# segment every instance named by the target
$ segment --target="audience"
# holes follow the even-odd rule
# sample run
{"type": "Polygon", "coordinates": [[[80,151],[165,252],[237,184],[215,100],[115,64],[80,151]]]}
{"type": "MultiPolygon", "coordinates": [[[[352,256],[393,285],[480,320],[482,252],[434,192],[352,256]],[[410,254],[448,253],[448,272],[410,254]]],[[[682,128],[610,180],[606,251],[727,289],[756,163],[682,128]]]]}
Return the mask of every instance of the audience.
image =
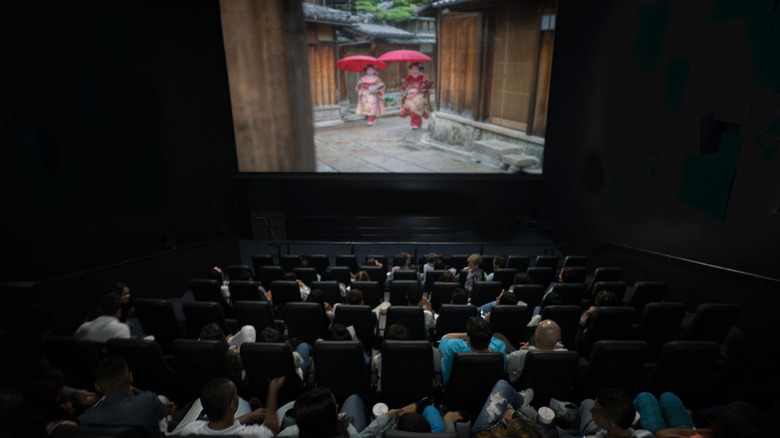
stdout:
{"type": "Polygon", "coordinates": [[[160,424],[160,420],[165,419],[173,410],[175,405],[164,397],[160,399],[156,393],[137,389],[131,386],[133,378],[124,359],[117,357],[107,357],[101,361],[95,371],[96,381],[96,390],[103,395],[95,404],[84,412],[79,418],[79,425],[126,426],[135,426],[143,429],[146,437],[159,437],[164,435],[165,426],[160,424]]]}
{"type": "Polygon", "coordinates": [[[556,351],[567,351],[560,342],[561,338],[561,330],[559,325],[555,321],[547,319],[540,322],[534,333],[534,345],[527,343],[522,343],[517,351],[514,351],[507,354],[507,372],[509,377],[509,381],[514,384],[519,378],[523,370],[526,356],[529,350],[556,351]]]}
{"type": "MultiPolygon", "coordinates": [[[[483,281],[487,278],[484,272],[480,267],[482,260],[481,254],[471,254],[467,259],[467,267],[463,268],[467,276],[464,283],[464,288],[467,292],[469,296],[469,302],[473,292],[474,282],[483,281]]],[[[460,276],[465,274],[462,270],[456,277],[456,281],[460,281],[460,276]]]]}
{"type": "Polygon", "coordinates": [[[128,325],[119,321],[120,314],[122,305],[120,295],[113,293],[108,293],[101,298],[99,310],[100,314],[95,320],[86,322],[79,327],[74,334],[75,338],[83,339],[99,343],[105,343],[108,339],[115,338],[130,338],[130,329],[128,325]]]}
{"type": "Polygon", "coordinates": [[[505,343],[492,336],[492,328],[488,322],[478,317],[472,317],[468,320],[465,333],[450,333],[446,334],[442,337],[438,348],[442,358],[441,362],[442,382],[446,385],[450,375],[453,357],[456,352],[501,352],[506,360],[506,347],[505,343]]]}

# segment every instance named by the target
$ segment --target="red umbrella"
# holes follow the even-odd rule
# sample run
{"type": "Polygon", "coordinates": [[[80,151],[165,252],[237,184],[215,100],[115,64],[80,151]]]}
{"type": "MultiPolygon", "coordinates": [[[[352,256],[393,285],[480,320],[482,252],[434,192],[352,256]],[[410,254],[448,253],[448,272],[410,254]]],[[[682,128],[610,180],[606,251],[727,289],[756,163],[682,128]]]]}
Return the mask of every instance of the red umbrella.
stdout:
{"type": "Polygon", "coordinates": [[[382,55],[378,59],[379,61],[390,62],[419,62],[432,61],[432,58],[418,51],[402,49],[388,52],[382,55]]]}
{"type": "Polygon", "coordinates": [[[366,66],[372,65],[379,70],[387,69],[387,65],[383,62],[374,57],[363,55],[355,55],[346,57],[336,62],[335,65],[339,69],[352,72],[363,72],[366,66]]]}

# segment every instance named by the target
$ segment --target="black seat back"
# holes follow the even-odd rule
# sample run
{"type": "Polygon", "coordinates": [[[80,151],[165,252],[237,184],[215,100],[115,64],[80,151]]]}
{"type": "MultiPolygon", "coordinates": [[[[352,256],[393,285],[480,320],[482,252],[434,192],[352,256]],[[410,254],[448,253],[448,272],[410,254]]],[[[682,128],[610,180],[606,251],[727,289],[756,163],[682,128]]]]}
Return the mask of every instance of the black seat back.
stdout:
{"type": "Polygon", "coordinates": [[[388,340],[383,343],[382,350],[381,400],[389,406],[405,406],[431,394],[433,389],[434,372],[433,355],[431,344],[427,341],[402,341],[388,340]]]}
{"type": "Polygon", "coordinates": [[[462,333],[466,332],[466,324],[471,317],[478,317],[479,315],[477,307],[471,304],[442,304],[440,308],[440,312],[435,324],[435,339],[437,340],[447,333],[462,333]]]}

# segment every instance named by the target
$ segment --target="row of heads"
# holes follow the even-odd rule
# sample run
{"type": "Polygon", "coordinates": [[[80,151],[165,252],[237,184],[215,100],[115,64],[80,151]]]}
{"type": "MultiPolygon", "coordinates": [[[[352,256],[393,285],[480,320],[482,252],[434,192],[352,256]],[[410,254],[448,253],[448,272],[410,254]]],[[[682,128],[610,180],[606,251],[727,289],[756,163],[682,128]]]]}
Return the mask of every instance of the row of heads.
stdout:
{"type": "MultiPolygon", "coordinates": [[[[424,70],[424,66],[423,64],[418,62],[414,62],[409,65],[409,69],[416,67],[420,70],[424,70]]],[[[364,71],[368,71],[368,68],[372,68],[376,71],[376,66],[372,64],[367,64],[369,65],[364,66],[364,71]]]]}

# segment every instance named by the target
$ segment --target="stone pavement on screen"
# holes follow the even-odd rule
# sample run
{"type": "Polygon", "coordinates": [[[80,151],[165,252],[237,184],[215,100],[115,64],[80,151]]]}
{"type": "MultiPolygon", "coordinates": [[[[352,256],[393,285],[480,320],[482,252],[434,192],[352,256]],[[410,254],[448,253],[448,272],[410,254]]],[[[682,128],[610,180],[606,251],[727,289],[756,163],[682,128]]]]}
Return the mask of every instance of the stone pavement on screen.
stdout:
{"type": "Polygon", "coordinates": [[[317,172],[368,173],[496,173],[496,169],[491,169],[469,161],[463,154],[457,154],[440,147],[433,147],[426,134],[429,126],[429,120],[424,120],[423,127],[418,130],[411,130],[409,118],[401,118],[395,113],[377,119],[374,126],[367,126],[366,121],[354,116],[346,119],[345,123],[323,127],[316,127],[314,136],[316,152],[317,172]]]}

